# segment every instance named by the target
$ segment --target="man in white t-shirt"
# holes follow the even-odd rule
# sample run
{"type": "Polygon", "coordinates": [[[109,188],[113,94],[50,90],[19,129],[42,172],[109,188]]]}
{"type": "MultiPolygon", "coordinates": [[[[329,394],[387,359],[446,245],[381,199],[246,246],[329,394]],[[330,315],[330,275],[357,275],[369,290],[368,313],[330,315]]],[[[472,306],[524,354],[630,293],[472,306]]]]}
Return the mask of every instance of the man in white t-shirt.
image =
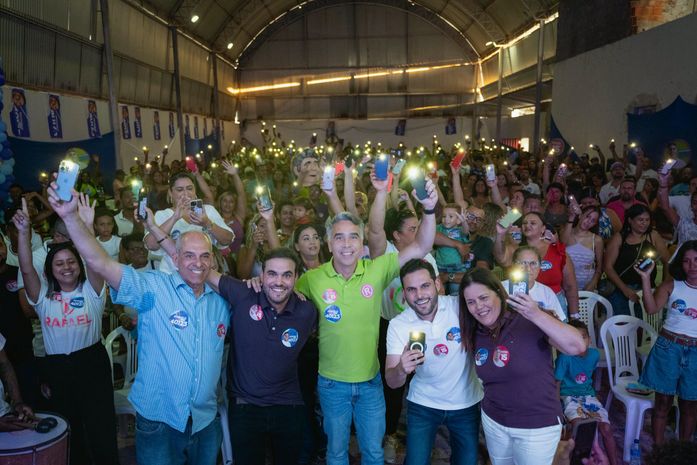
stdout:
{"type": "Polygon", "coordinates": [[[541,195],[541,190],[538,184],[534,183],[530,178],[530,172],[528,168],[524,167],[520,167],[518,170],[519,180],[524,191],[526,191],[531,194],[537,195],[541,195]]]}
{"type": "Polygon", "coordinates": [[[426,465],[430,463],[431,452],[437,429],[442,425],[448,427],[452,452],[451,463],[476,465],[478,461],[478,439],[480,419],[479,403],[483,397],[483,390],[474,370],[473,357],[463,349],[460,331],[458,297],[438,295],[441,285],[431,265],[424,260],[414,259],[406,263],[401,269],[400,276],[409,307],[390,321],[387,337],[386,380],[390,387],[397,388],[405,384],[408,375],[414,373],[407,398],[407,464],[426,465]],[[417,342],[410,336],[417,332],[423,333],[424,338],[417,342]]]}
{"type": "Polygon", "coordinates": [[[27,405],[23,403],[16,375],[12,366],[4,350],[6,340],[4,336],[0,333],[0,432],[16,431],[32,427],[24,420],[31,420],[34,414],[31,408],[27,405]],[[11,403],[10,405],[5,399],[6,392],[11,403]]]}
{"type": "Polygon", "coordinates": [[[618,195],[621,182],[625,175],[625,167],[623,163],[619,161],[617,161],[612,164],[610,169],[611,179],[607,184],[603,185],[599,193],[601,205],[606,205],[610,199],[618,195]]]}

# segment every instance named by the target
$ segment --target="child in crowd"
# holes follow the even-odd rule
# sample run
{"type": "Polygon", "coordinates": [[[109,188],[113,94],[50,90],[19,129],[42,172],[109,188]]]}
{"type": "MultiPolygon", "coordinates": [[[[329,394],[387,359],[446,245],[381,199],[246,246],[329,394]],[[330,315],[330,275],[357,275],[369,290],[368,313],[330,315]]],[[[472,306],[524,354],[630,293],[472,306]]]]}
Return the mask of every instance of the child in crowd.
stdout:
{"type": "Polygon", "coordinates": [[[586,324],[578,320],[571,320],[569,324],[580,331],[586,344],[587,350],[580,355],[572,356],[560,353],[556,361],[555,377],[560,385],[560,393],[564,408],[564,414],[566,418],[572,425],[583,420],[591,419],[599,421],[598,425],[609,460],[610,465],[617,465],[617,452],[609,421],[607,412],[597,398],[593,385],[592,375],[597,366],[599,358],[599,350],[589,347],[589,336],[586,324]]]}
{"type": "Polygon", "coordinates": [[[293,200],[293,214],[295,218],[295,225],[305,224],[309,224],[313,223],[314,219],[314,208],[312,202],[308,198],[304,197],[298,197],[293,200]]]}
{"type": "Polygon", "coordinates": [[[119,260],[119,254],[121,239],[122,238],[115,234],[114,233],[116,227],[112,212],[106,209],[97,209],[94,221],[94,227],[98,242],[110,256],[113,260],[119,260]]]}
{"type": "MultiPolygon", "coordinates": [[[[441,224],[437,225],[436,231],[452,241],[454,241],[465,244],[469,242],[468,227],[461,212],[461,208],[457,203],[445,204],[442,215],[441,224]]],[[[453,246],[443,245],[435,245],[436,252],[435,256],[442,282],[447,283],[451,281],[459,282],[459,279],[454,279],[456,274],[468,271],[468,262],[463,262],[463,258],[459,250],[453,246]]],[[[442,241],[436,241],[437,244],[442,241]]]]}

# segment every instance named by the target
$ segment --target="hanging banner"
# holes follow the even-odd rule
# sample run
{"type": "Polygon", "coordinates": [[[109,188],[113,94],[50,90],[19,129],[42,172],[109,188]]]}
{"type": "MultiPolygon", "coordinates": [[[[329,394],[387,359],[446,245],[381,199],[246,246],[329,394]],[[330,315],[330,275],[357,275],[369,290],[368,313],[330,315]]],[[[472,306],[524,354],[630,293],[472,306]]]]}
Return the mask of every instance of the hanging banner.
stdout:
{"type": "Polygon", "coordinates": [[[169,121],[168,125],[169,133],[169,138],[172,139],[175,137],[175,129],[174,118],[174,114],[173,112],[169,112],[169,121]]]}
{"type": "Polygon", "coordinates": [[[123,105],[121,108],[122,119],[121,123],[122,139],[131,139],[130,119],[128,106],[123,105]]]}
{"type": "Polygon", "coordinates": [[[403,136],[405,135],[406,125],[406,119],[399,119],[397,123],[394,134],[398,136],[403,136]]]}
{"type": "Polygon", "coordinates": [[[13,88],[12,91],[12,108],[9,113],[11,122],[12,134],[17,137],[21,137],[30,138],[30,133],[29,120],[27,111],[25,94],[23,89],[13,88]]]}
{"type": "Polygon", "coordinates": [[[60,99],[58,95],[53,94],[49,94],[49,109],[47,118],[48,124],[49,134],[52,139],[62,139],[63,135],[62,130],[62,126],[60,108],[60,99]]]}
{"type": "Polygon", "coordinates": [[[159,117],[159,111],[154,111],[153,116],[153,136],[155,140],[161,140],[160,122],[159,117]]]}
{"type": "Polygon", "coordinates": [[[142,138],[142,127],[141,112],[140,107],[135,107],[134,110],[134,129],[135,137],[138,138],[142,138]]]}
{"type": "Polygon", "coordinates": [[[454,118],[450,118],[447,120],[447,124],[445,128],[445,134],[448,135],[453,135],[457,133],[456,124],[456,119],[454,118]]]}
{"type": "Polygon", "coordinates": [[[199,138],[199,123],[198,116],[194,116],[194,139],[198,140],[199,138]]]}
{"type": "Polygon", "coordinates": [[[185,115],[185,123],[184,121],[185,129],[185,136],[186,138],[190,138],[190,120],[189,115],[185,115]]]}
{"type": "Polygon", "coordinates": [[[204,117],[203,120],[203,135],[204,139],[208,134],[208,131],[207,118],[204,117]]]}
{"type": "Polygon", "coordinates": [[[96,102],[93,100],[88,100],[87,105],[87,109],[88,113],[87,118],[87,124],[88,134],[89,138],[97,138],[101,137],[101,135],[98,118],[96,102]]]}

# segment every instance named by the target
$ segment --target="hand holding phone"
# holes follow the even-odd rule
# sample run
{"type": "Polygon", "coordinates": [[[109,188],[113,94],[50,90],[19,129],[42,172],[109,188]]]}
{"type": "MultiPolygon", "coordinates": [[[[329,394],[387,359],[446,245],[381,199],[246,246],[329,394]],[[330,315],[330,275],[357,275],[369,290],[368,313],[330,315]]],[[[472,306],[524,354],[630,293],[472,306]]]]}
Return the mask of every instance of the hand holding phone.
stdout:
{"type": "Polygon", "coordinates": [[[198,168],[196,162],[193,157],[189,156],[185,157],[185,163],[186,169],[192,173],[196,173],[198,172],[198,168]]]}
{"type": "Polygon", "coordinates": [[[573,428],[572,435],[575,445],[571,455],[571,465],[582,465],[584,459],[590,458],[597,430],[598,422],[595,420],[584,420],[575,424],[573,428]]]}
{"type": "Polygon", "coordinates": [[[195,214],[197,216],[201,216],[203,211],[203,203],[201,199],[195,199],[190,201],[190,208],[191,212],[195,214]]]}
{"type": "Polygon", "coordinates": [[[416,195],[419,200],[423,200],[427,198],[428,194],[426,190],[426,181],[425,176],[422,170],[415,167],[410,170],[409,176],[411,184],[415,191],[416,195]]]}
{"type": "Polygon", "coordinates": [[[79,172],[79,165],[71,160],[65,159],[60,162],[59,168],[56,180],[56,186],[57,184],[56,193],[60,200],[68,202],[72,199],[72,191],[76,184],[79,172]]]}
{"type": "Polygon", "coordinates": [[[502,227],[507,229],[522,216],[521,212],[514,208],[507,212],[498,222],[502,227]]]}
{"type": "Polygon", "coordinates": [[[382,153],[377,159],[375,163],[375,176],[378,180],[383,181],[387,180],[389,168],[389,163],[390,161],[388,156],[382,153]]]}

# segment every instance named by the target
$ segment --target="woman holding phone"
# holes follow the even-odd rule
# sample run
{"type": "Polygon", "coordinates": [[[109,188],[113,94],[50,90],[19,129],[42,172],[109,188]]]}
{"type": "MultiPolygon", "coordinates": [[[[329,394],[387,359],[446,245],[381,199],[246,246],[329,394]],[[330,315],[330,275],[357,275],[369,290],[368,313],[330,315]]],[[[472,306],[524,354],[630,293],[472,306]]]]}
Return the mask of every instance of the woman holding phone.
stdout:
{"type": "MultiPolygon", "coordinates": [[[[567,255],[565,246],[556,240],[553,231],[545,224],[541,215],[535,212],[529,212],[522,218],[522,243],[536,249],[542,258],[540,265],[540,271],[537,281],[548,286],[555,292],[563,310],[570,317],[575,319],[578,315],[578,289],[574,267],[572,262],[567,255]]],[[[506,241],[508,230],[497,223],[497,234],[494,249],[494,254],[497,261],[501,266],[507,267],[511,265],[513,254],[518,245],[515,241],[506,241]]]]}
{"type": "MultiPolygon", "coordinates": [[[[194,179],[189,173],[181,172],[172,175],[169,184],[169,194],[173,208],[156,211],[155,216],[155,221],[159,228],[175,240],[183,233],[194,230],[207,233],[211,239],[212,243],[220,249],[228,247],[234,238],[234,234],[214,206],[203,203],[197,195],[194,179]]],[[[168,254],[163,254],[159,270],[170,273],[175,270],[174,264],[168,254]]],[[[144,241],[149,250],[154,251],[160,250],[160,243],[150,234],[146,234],[144,241]]]]}
{"type": "Polygon", "coordinates": [[[518,293],[509,296],[493,273],[488,270],[477,268],[466,275],[461,282],[459,296],[462,343],[466,351],[474,354],[477,375],[482,381],[484,396],[482,403],[482,424],[492,465],[551,465],[560,439],[563,415],[556,385],[552,360],[552,347],[568,355],[578,355],[586,349],[580,332],[540,309],[537,302],[530,295],[518,293]]]}
{"type": "MultiPolygon", "coordinates": [[[[106,349],[101,342],[102,319],[106,301],[106,290],[103,279],[84,266],[72,242],[52,243],[49,248],[44,267],[45,281],[41,279],[33,265],[30,237],[31,227],[26,201],[22,199],[22,209],[17,211],[12,220],[18,231],[18,253],[26,294],[40,321],[46,350],[45,373],[51,392],[49,402],[52,409],[66,418],[71,425],[70,446],[70,465],[92,464],[89,457],[97,464],[118,464],[116,426],[111,369],[106,349]]],[[[94,220],[94,207],[89,205],[89,199],[81,194],[79,200],[79,214],[84,223],[90,226],[94,220]]]]}
{"type": "Polygon", "coordinates": [[[561,237],[566,247],[567,254],[572,260],[579,290],[594,291],[597,287],[601,275],[604,251],[604,244],[602,238],[594,232],[598,226],[601,213],[600,208],[591,206],[581,209],[580,216],[576,211],[570,210],[567,223],[561,232],[561,237]]]}

